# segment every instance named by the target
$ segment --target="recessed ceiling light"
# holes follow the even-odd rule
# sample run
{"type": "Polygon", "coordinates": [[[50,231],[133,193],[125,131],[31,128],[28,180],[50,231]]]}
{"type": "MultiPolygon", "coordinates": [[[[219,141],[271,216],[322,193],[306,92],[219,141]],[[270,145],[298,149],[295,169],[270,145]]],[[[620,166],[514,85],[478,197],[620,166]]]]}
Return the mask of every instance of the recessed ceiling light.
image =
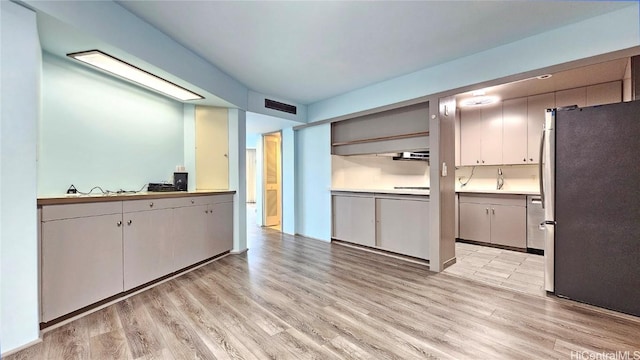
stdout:
{"type": "Polygon", "coordinates": [[[67,56],[84,63],[147,88],[151,89],[182,101],[205,99],[200,95],[195,93],[151,73],[134,66],[98,50],[87,51],[67,54],[67,56]]]}
{"type": "Polygon", "coordinates": [[[548,79],[552,77],[552,74],[545,74],[543,75],[537,76],[536,78],[540,80],[548,79]]]}
{"type": "Polygon", "coordinates": [[[482,106],[492,104],[497,102],[500,100],[499,97],[495,96],[476,96],[469,98],[465,99],[460,102],[460,106],[463,107],[482,106]]]}

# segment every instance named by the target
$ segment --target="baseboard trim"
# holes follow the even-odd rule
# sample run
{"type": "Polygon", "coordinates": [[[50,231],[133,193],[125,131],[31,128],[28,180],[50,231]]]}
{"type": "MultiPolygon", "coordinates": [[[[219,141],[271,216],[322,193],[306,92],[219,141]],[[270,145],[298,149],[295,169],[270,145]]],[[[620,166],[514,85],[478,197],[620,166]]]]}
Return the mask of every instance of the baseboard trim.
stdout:
{"type": "Polygon", "coordinates": [[[456,257],[454,257],[448,260],[443,263],[443,270],[447,268],[452,265],[453,265],[457,262],[456,257]]]}
{"type": "Polygon", "coordinates": [[[248,252],[249,248],[245,248],[241,250],[233,250],[228,253],[232,255],[237,255],[242,254],[248,252]]]}
{"type": "Polygon", "coordinates": [[[40,335],[37,339],[18,347],[0,354],[0,358],[4,358],[11,355],[15,354],[30,347],[42,342],[43,341],[42,337],[42,333],[40,333],[40,335]]]}
{"type": "Polygon", "coordinates": [[[369,247],[363,245],[355,244],[336,239],[332,239],[331,243],[338,245],[352,248],[369,252],[409,262],[420,265],[425,266],[430,270],[430,260],[422,259],[410,256],[399,254],[381,249],[369,247]]]}

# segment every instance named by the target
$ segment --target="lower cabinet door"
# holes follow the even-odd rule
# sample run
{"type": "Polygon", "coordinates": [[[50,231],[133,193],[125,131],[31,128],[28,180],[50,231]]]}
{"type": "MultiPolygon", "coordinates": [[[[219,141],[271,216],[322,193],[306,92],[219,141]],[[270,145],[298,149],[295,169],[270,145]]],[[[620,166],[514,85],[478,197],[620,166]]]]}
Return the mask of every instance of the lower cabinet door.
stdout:
{"type": "Polygon", "coordinates": [[[173,222],[173,209],[158,210],[124,213],[123,218],[124,234],[123,238],[124,254],[124,291],[128,290],[173,272],[173,240],[172,236],[173,222]]]}
{"type": "Polygon", "coordinates": [[[42,321],[47,322],[123,291],[123,275],[122,214],[113,214],[42,222],[42,246],[41,250],[42,262],[42,321]]]}
{"type": "Polygon", "coordinates": [[[390,199],[381,199],[376,199],[377,239],[377,246],[383,249],[399,253],[424,259],[429,259],[429,234],[430,214],[428,201],[421,201],[390,199]]]}
{"type": "Polygon", "coordinates": [[[199,205],[195,206],[183,207],[174,209],[174,229],[173,238],[174,260],[174,271],[182,269],[207,258],[206,251],[207,253],[207,225],[209,211],[207,205],[199,205]]]}
{"type": "Polygon", "coordinates": [[[495,205],[491,204],[491,243],[501,245],[522,248],[526,248],[526,207],[517,206],[495,205]]]}
{"type": "Polygon", "coordinates": [[[233,202],[228,202],[226,203],[219,203],[211,205],[209,213],[209,219],[207,222],[207,241],[206,245],[207,249],[207,256],[212,257],[220,254],[224,252],[229,251],[233,248],[233,202]]]}
{"type": "Polygon", "coordinates": [[[332,198],[333,204],[332,203],[333,225],[332,237],[336,239],[355,243],[368,246],[375,246],[375,200],[373,196],[367,197],[345,196],[334,195],[332,198]]]}
{"type": "Polygon", "coordinates": [[[490,213],[491,205],[487,204],[470,203],[460,202],[459,205],[459,236],[461,239],[477,241],[489,243],[491,239],[490,213]]]}

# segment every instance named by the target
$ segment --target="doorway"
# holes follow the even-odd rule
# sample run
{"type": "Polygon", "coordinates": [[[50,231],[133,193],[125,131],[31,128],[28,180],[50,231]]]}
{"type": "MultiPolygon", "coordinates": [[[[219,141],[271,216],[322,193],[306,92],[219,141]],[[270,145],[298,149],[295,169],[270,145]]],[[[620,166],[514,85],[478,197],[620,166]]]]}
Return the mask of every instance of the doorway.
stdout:
{"type": "Polygon", "coordinates": [[[277,230],[281,232],[282,220],[282,169],[281,132],[277,132],[263,135],[263,212],[263,225],[277,230]]]}

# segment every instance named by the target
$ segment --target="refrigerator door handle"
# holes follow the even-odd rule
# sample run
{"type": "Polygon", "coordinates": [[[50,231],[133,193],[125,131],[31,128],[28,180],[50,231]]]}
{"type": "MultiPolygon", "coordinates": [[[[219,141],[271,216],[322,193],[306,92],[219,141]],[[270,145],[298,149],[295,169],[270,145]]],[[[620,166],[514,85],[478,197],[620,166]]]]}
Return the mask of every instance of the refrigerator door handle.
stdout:
{"type": "Polygon", "coordinates": [[[548,220],[546,220],[540,223],[540,227],[544,227],[546,225],[553,225],[555,226],[557,224],[556,221],[548,220]]]}
{"type": "Polygon", "coordinates": [[[539,158],[539,185],[541,197],[542,208],[544,209],[545,207],[544,180],[543,182],[543,160],[544,150],[545,134],[545,130],[543,127],[543,130],[540,143],[539,158]]]}

